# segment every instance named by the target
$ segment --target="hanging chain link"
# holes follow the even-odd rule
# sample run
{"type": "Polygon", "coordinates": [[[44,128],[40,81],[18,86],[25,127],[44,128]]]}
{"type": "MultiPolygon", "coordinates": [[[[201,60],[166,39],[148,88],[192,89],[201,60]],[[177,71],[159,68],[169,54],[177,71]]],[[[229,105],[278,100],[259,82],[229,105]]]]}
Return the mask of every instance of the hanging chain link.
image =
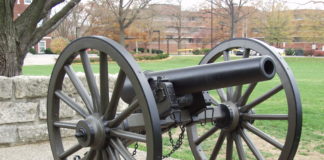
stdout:
{"type": "Polygon", "coordinates": [[[132,156],[135,156],[137,152],[137,150],[139,146],[138,147],[138,142],[136,142],[134,148],[134,152],[133,150],[132,156]]]}
{"type": "Polygon", "coordinates": [[[183,142],[184,137],[185,127],[184,125],[180,125],[181,133],[180,132],[179,137],[175,144],[174,143],[174,139],[173,141],[171,129],[168,131],[169,139],[170,142],[172,146],[172,150],[167,154],[162,156],[162,160],[163,159],[170,157],[174,152],[180,148],[183,142]]]}

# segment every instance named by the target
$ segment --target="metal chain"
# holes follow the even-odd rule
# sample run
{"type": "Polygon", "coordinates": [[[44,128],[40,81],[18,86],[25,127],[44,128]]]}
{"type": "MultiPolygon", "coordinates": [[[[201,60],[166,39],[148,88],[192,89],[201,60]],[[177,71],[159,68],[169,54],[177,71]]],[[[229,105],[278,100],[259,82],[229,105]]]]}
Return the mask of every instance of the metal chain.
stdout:
{"type": "Polygon", "coordinates": [[[132,156],[135,156],[137,152],[137,150],[139,146],[138,147],[138,142],[136,142],[134,148],[134,152],[133,150],[132,156]]]}
{"type": "Polygon", "coordinates": [[[184,125],[180,125],[181,133],[180,132],[179,137],[175,144],[174,145],[174,141],[172,137],[171,128],[168,132],[169,138],[169,140],[173,148],[172,149],[168,154],[164,155],[162,155],[162,159],[164,159],[170,157],[174,152],[180,148],[183,142],[184,137],[185,127],[184,125]]]}

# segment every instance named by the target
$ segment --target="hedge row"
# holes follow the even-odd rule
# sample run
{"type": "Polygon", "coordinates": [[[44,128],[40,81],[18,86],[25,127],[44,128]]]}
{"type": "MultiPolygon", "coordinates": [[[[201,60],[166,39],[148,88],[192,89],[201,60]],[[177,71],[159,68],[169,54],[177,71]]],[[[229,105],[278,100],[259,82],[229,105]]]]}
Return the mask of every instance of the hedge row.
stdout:
{"type": "Polygon", "coordinates": [[[192,54],[193,53],[195,55],[204,55],[210,51],[210,49],[206,48],[202,48],[204,49],[197,49],[193,50],[192,54]]]}
{"type": "Polygon", "coordinates": [[[310,50],[296,49],[288,48],[286,49],[285,50],[285,54],[288,56],[324,56],[324,51],[318,50],[310,50]]]}
{"type": "MultiPolygon", "coordinates": [[[[137,60],[153,60],[164,59],[170,56],[168,55],[170,54],[155,54],[157,55],[149,54],[137,54],[132,56],[137,60]]],[[[99,62],[100,60],[100,58],[98,57],[91,57],[89,58],[90,62],[99,62]]],[[[78,57],[79,58],[75,58],[73,62],[74,63],[81,63],[81,59],[78,57]]],[[[109,60],[111,60],[110,57],[109,60]]]]}
{"type": "MultiPolygon", "coordinates": [[[[163,50],[155,49],[151,49],[151,53],[156,54],[160,54],[164,53],[163,50]]],[[[138,48],[138,51],[142,53],[145,53],[143,52],[149,53],[149,49],[146,49],[146,50],[143,48],[138,48]]],[[[135,52],[136,52],[136,48],[132,50],[134,51],[135,52]]]]}

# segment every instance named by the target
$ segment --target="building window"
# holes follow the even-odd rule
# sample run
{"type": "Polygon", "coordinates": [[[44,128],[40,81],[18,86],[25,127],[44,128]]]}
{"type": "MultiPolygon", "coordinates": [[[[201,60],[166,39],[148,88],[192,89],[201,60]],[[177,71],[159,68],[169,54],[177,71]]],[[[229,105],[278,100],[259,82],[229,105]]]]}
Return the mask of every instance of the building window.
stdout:
{"type": "Polygon", "coordinates": [[[188,42],[189,40],[189,43],[194,43],[194,39],[193,38],[189,38],[188,42]]]}
{"type": "Polygon", "coordinates": [[[20,0],[17,0],[17,4],[20,4],[20,0]]]}
{"type": "Polygon", "coordinates": [[[24,4],[31,4],[32,2],[32,0],[24,0],[24,4]]]}
{"type": "Polygon", "coordinates": [[[38,52],[40,53],[44,53],[46,48],[46,41],[42,40],[38,43],[38,52]]]}

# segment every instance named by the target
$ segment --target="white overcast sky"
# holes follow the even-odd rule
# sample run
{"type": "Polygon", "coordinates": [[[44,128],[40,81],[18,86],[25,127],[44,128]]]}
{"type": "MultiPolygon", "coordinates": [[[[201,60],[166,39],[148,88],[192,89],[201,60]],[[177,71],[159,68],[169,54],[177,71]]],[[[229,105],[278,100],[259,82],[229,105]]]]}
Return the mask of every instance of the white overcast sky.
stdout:
{"type": "MultiPolygon", "coordinates": [[[[291,9],[324,9],[324,4],[311,4],[313,3],[305,4],[311,0],[286,0],[287,2],[287,6],[291,9]]],[[[193,8],[196,9],[199,7],[196,7],[203,3],[207,3],[206,0],[182,0],[182,4],[184,9],[188,10],[193,8]]],[[[175,0],[153,0],[153,2],[158,3],[173,3],[173,1],[176,5],[177,1],[175,0]]],[[[324,3],[324,0],[322,0],[323,1],[324,3]]],[[[317,0],[319,1],[321,0],[317,0]]]]}

